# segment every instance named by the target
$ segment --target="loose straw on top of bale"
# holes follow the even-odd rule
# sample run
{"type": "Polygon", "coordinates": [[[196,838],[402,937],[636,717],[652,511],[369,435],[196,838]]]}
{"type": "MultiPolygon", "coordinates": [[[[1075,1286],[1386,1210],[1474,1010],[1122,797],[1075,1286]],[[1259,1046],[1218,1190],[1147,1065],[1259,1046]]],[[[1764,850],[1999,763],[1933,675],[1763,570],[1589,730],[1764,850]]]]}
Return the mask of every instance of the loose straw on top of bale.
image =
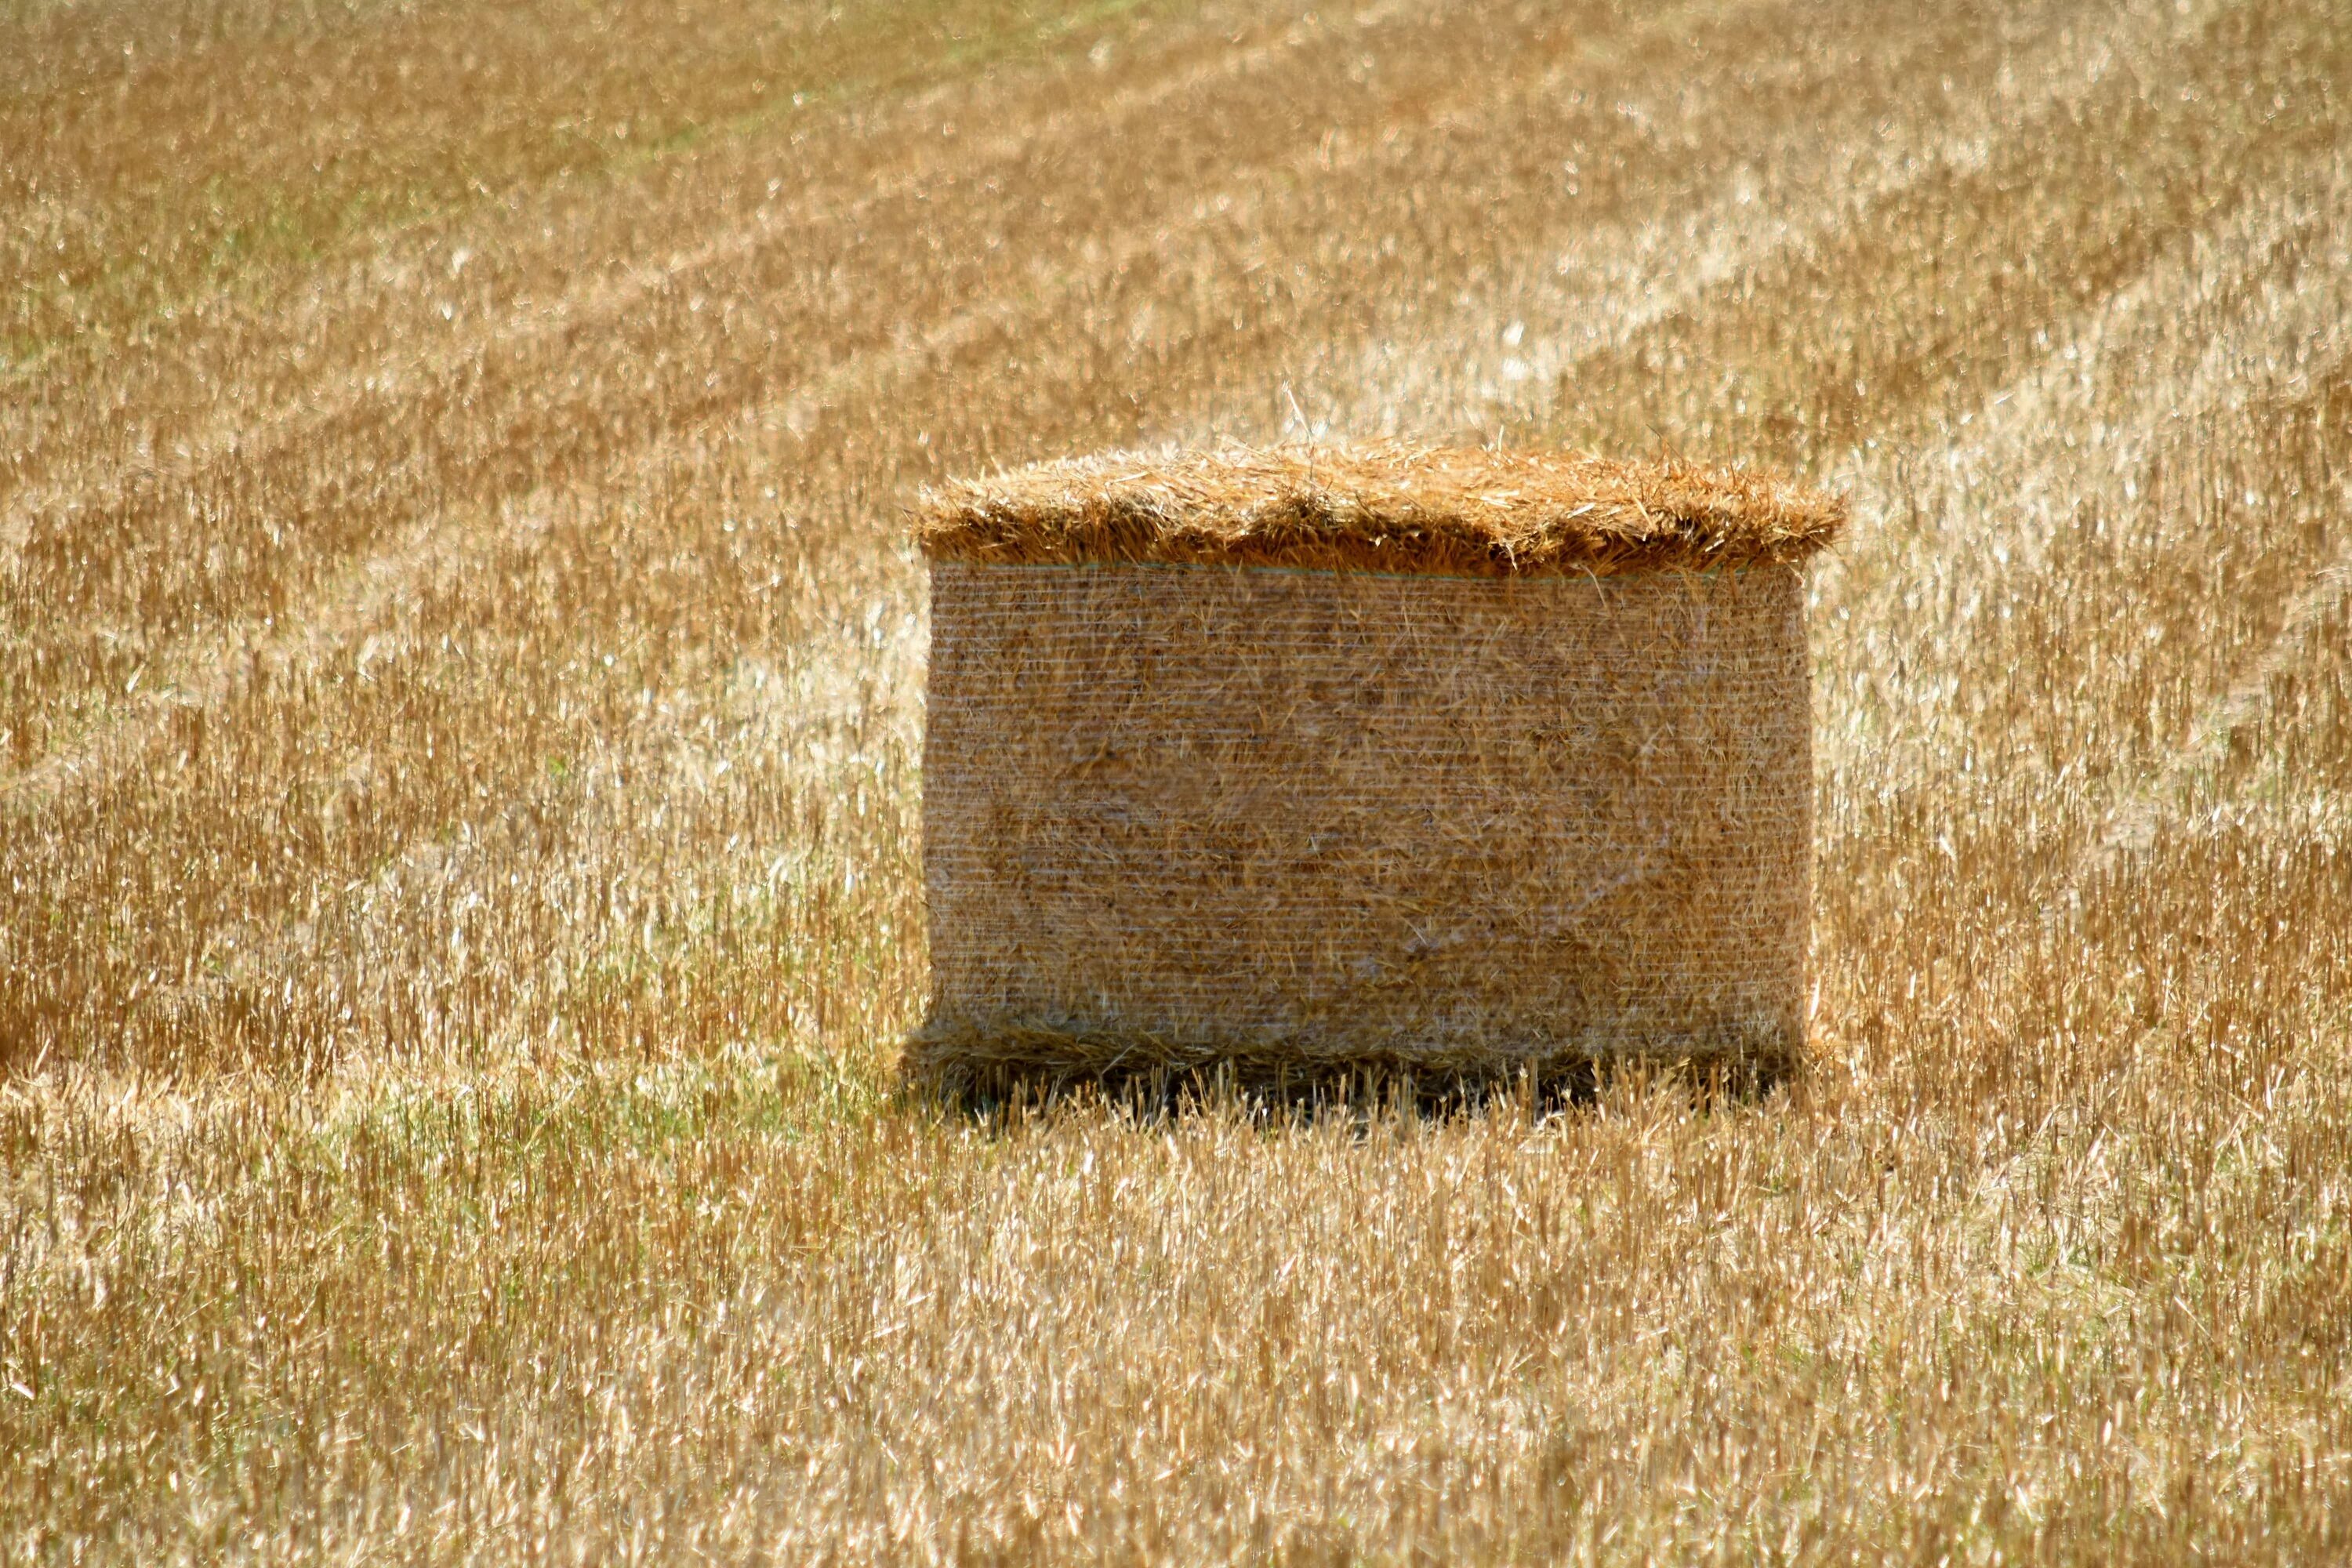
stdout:
{"type": "Polygon", "coordinates": [[[1636,462],[1590,456],[1517,453],[1381,442],[1154,457],[1123,453],[1051,462],[928,491],[915,512],[919,541],[930,559],[995,564],[1102,563],[1218,564],[1364,570],[1482,577],[1579,575],[1796,563],[1830,543],[1846,520],[1845,500],[1766,471],[1673,459],[1636,462]]]}

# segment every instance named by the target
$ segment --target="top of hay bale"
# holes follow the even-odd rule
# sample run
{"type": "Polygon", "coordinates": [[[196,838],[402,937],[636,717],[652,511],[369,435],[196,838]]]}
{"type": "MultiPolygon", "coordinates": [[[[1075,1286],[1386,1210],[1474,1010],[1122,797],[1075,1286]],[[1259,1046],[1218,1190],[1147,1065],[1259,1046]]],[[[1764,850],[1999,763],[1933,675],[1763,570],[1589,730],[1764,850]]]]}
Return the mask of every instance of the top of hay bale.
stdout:
{"type": "Polygon", "coordinates": [[[1580,575],[1798,562],[1830,543],[1846,520],[1846,500],[1768,471],[1668,459],[1655,462],[1382,443],[1150,456],[1123,453],[1051,462],[928,491],[915,510],[919,542],[930,558],[1009,564],[1125,563],[1250,565],[1475,576],[1580,575]]]}

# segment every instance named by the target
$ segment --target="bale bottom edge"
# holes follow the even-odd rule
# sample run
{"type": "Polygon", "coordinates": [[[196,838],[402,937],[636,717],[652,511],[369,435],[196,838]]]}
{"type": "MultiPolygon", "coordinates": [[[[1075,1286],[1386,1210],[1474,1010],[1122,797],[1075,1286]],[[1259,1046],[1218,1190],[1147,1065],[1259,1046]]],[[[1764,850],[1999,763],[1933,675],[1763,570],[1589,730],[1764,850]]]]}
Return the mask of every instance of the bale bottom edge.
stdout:
{"type": "Polygon", "coordinates": [[[1797,1076],[1804,1058],[1802,1028],[1765,1020],[1678,1033],[1591,1033],[1567,1039],[1417,1043],[1408,1040],[1367,1043],[1263,1035],[1164,1037],[1145,1032],[1026,1020],[993,1020],[983,1024],[934,1018],[905,1039],[899,1070],[908,1086],[953,1100],[973,1103],[1065,1094],[1091,1085],[1111,1094],[1161,1099],[1225,1088],[1243,1094],[1310,1099],[1360,1096],[1401,1088],[1421,1099],[1484,1094],[1524,1083],[1543,1092],[1576,1097],[1613,1073],[1639,1070],[1675,1073],[1741,1096],[1760,1094],[1797,1076]]]}

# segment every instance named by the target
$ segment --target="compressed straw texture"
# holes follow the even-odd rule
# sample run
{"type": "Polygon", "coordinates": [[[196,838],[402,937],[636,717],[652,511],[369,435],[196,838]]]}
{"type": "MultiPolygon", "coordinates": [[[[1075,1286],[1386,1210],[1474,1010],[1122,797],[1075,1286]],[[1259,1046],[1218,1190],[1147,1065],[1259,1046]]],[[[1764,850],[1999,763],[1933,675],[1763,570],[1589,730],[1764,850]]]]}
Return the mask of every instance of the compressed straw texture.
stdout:
{"type": "Polygon", "coordinates": [[[935,558],[924,810],[933,994],[907,1060],[916,1075],[968,1090],[1020,1079],[1226,1068],[1253,1081],[1361,1068],[1496,1077],[1634,1059],[1693,1060],[1776,1073],[1791,1065],[1802,1035],[1809,913],[1811,782],[1801,566],[1768,563],[1711,572],[1503,578],[1153,563],[1011,564],[935,558]]]}

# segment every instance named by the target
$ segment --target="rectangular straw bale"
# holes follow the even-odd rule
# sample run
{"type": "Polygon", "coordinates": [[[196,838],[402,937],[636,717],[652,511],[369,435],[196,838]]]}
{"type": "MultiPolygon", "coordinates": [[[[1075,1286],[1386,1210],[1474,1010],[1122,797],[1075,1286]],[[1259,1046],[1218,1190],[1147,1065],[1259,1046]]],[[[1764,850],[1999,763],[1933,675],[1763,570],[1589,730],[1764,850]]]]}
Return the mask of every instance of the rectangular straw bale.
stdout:
{"type": "Polygon", "coordinates": [[[909,1046],[909,1068],[943,1083],[1227,1063],[1249,1079],[1361,1065],[1494,1074],[1658,1058],[1783,1068],[1802,1037],[1810,891],[1811,784],[1802,566],[1769,560],[1717,571],[1496,577],[1141,563],[1029,564],[934,559],[924,814],[933,990],[928,1023],[909,1046]]]}

